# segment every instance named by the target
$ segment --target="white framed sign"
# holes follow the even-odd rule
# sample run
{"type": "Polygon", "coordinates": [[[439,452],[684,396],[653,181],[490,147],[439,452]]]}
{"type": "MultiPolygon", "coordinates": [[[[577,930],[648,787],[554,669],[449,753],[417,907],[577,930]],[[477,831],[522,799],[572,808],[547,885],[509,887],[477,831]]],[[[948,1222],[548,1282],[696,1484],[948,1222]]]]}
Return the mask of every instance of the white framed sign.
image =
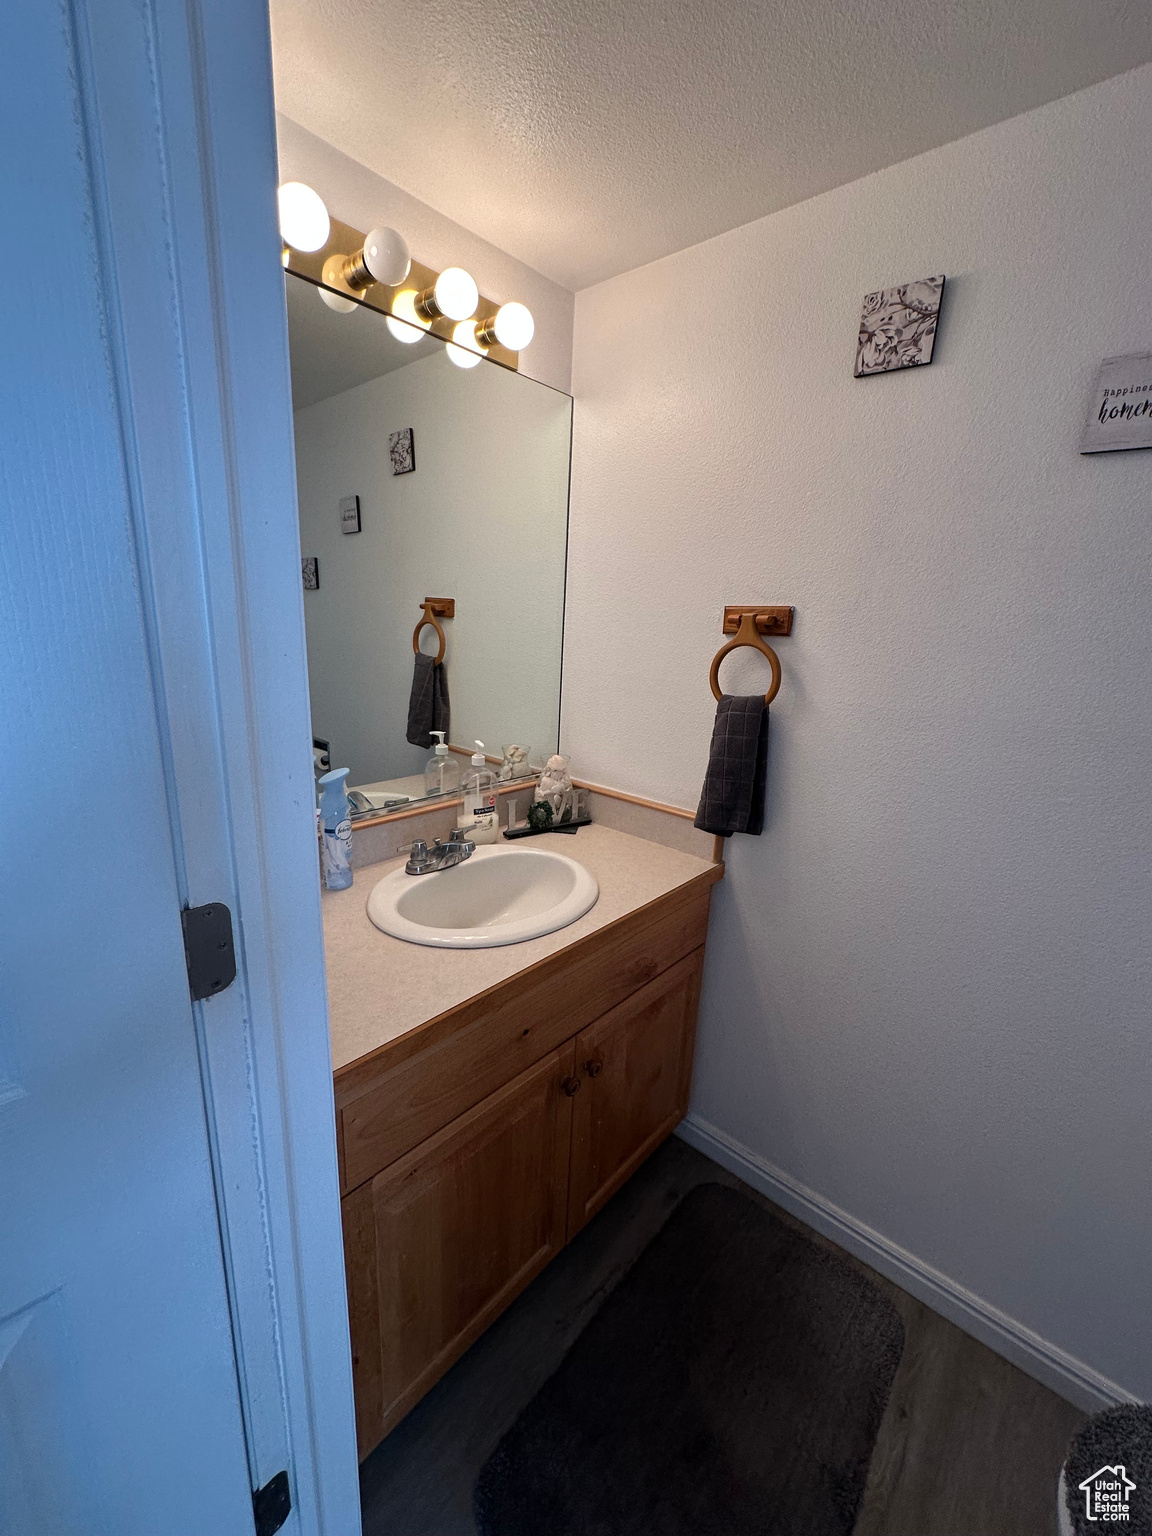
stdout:
{"type": "Polygon", "coordinates": [[[1106,359],[1100,366],[1090,397],[1080,448],[1082,454],[1146,447],[1152,447],[1152,353],[1106,359]]]}

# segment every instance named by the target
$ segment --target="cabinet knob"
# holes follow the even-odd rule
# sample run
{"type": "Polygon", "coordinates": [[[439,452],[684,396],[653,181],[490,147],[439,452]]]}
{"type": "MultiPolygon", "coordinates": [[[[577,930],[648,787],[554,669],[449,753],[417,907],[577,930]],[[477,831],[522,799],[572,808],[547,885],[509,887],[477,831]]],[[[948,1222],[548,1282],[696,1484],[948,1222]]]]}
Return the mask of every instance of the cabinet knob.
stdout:
{"type": "Polygon", "coordinates": [[[602,1072],[604,1063],[602,1059],[596,1057],[588,1059],[583,1065],[585,1073],[591,1078],[595,1078],[602,1072]]]}
{"type": "Polygon", "coordinates": [[[579,1091],[581,1084],[579,1077],[575,1076],[569,1076],[563,1080],[561,1086],[565,1095],[571,1098],[579,1091]]]}

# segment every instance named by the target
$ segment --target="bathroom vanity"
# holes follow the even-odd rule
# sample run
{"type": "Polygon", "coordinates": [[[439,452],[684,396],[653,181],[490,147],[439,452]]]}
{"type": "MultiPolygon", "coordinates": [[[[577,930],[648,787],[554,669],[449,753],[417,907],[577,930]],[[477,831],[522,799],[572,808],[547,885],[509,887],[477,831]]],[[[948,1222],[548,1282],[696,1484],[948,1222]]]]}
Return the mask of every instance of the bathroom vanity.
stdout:
{"type": "Polygon", "coordinates": [[[369,891],[398,861],[358,870],[354,888],[324,895],[339,1162],[359,1449],[364,1457],[673,1130],[687,1106],[711,889],[724,866],[596,824],[572,836],[552,834],[537,840],[583,862],[600,884],[600,900],[582,918],[556,933],[496,949],[440,950],[403,942],[376,930],[364,911],[369,891]]]}

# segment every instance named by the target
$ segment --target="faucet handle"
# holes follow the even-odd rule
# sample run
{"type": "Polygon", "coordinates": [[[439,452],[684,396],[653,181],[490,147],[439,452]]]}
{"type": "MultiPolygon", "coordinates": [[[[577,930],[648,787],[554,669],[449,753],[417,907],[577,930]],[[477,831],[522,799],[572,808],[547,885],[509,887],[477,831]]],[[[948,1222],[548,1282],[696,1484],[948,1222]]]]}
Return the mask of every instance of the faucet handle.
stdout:
{"type": "Polygon", "coordinates": [[[432,859],[425,841],[417,839],[410,844],[406,850],[402,848],[400,852],[409,851],[409,856],[406,866],[407,873],[416,874],[425,872],[432,865],[432,859]]]}

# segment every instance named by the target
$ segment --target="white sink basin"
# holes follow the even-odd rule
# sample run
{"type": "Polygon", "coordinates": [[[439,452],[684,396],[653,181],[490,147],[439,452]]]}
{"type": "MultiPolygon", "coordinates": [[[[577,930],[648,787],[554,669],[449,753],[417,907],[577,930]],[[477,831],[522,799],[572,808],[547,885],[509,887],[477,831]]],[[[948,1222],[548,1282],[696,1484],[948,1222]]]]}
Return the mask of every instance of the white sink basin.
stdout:
{"type": "Polygon", "coordinates": [[[477,848],[468,860],[451,868],[417,876],[407,875],[402,865],[379,881],[368,896],[367,913],[374,925],[391,936],[418,944],[454,948],[494,947],[525,941],[561,929],[584,915],[598,901],[599,885],[587,869],[571,858],[551,850],[489,846],[477,848]]]}

